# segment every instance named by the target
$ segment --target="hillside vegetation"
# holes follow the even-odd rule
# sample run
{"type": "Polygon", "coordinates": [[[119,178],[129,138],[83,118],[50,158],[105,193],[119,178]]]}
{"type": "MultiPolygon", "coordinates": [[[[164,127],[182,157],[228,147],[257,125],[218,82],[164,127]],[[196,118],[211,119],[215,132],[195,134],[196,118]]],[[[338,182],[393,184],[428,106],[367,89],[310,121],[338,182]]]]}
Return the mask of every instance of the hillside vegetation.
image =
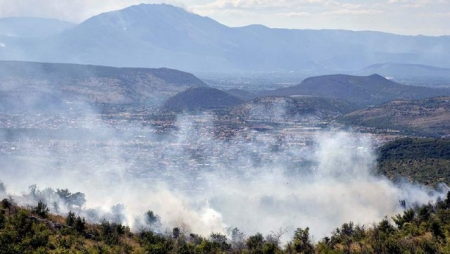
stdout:
{"type": "Polygon", "coordinates": [[[350,113],[341,118],[340,121],[347,124],[365,127],[371,127],[379,129],[393,129],[398,131],[403,134],[410,135],[436,137],[445,137],[450,135],[450,97],[436,97],[422,100],[397,100],[386,103],[382,105],[350,113]]]}
{"type": "MultiPolygon", "coordinates": [[[[330,237],[326,237],[314,244],[308,228],[297,228],[289,241],[285,244],[280,243],[280,237],[286,232],[282,229],[265,236],[259,233],[248,237],[237,228],[230,230],[230,237],[219,233],[212,233],[207,237],[184,231],[180,228],[175,228],[169,233],[156,233],[150,229],[132,233],[129,228],[119,223],[112,223],[105,220],[97,224],[90,224],[70,211],[66,217],[49,214],[46,204],[40,202],[35,206],[27,209],[15,205],[13,200],[3,199],[0,204],[0,253],[5,254],[49,253],[150,253],[154,254],[175,253],[257,253],[267,254],[284,253],[428,253],[450,253],[450,192],[445,200],[438,200],[433,204],[406,208],[407,202],[401,201],[405,208],[403,213],[392,217],[393,224],[386,218],[372,225],[356,225],[351,222],[345,223],[331,233],[330,237]]],[[[149,210],[146,214],[149,224],[158,220],[158,216],[149,210]]]]}
{"type": "Polygon", "coordinates": [[[412,181],[418,182],[429,185],[435,185],[442,183],[450,184],[450,140],[434,139],[405,138],[390,142],[379,148],[379,171],[391,178],[400,176],[408,179],[412,181]]]}

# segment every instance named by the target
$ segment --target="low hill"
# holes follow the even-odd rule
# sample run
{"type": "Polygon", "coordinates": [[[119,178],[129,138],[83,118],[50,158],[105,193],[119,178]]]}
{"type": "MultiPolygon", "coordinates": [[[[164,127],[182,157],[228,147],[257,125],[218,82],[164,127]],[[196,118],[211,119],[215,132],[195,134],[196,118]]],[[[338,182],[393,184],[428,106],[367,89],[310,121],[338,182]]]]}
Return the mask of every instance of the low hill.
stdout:
{"type": "MultiPolygon", "coordinates": [[[[157,105],[169,97],[190,87],[207,86],[192,74],[170,69],[118,68],[99,66],[67,64],[22,62],[12,61],[0,61],[0,96],[32,98],[41,104],[45,104],[45,100],[41,99],[46,97],[65,102],[80,101],[90,103],[102,103],[115,105],[122,104],[134,104],[157,105]]],[[[3,101],[2,109],[15,108],[23,106],[19,99],[18,103],[3,101]]]]}
{"type": "Polygon", "coordinates": [[[395,100],[376,107],[366,109],[353,112],[346,115],[339,120],[345,124],[382,129],[394,129],[404,134],[413,135],[420,135],[434,137],[450,136],[450,97],[435,97],[422,100],[395,100]]]}
{"type": "Polygon", "coordinates": [[[361,107],[366,107],[371,105],[375,105],[397,99],[419,99],[436,96],[450,95],[450,89],[437,89],[404,85],[399,84],[389,80],[379,75],[375,74],[368,76],[356,76],[337,74],[339,75],[329,75],[307,78],[299,84],[294,86],[263,92],[262,95],[269,95],[286,96],[299,95],[332,98],[344,100],[358,105],[361,107]]]}
{"type": "Polygon", "coordinates": [[[170,98],[164,103],[163,108],[165,109],[179,111],[185,110],[204,109],[222,108],[234,106],[239,104],[243,102],[242,100],[232,95],[220,90],[214,88],[204,87],[195,87],[182,92],[170,98]]]}
{"type": "Polygon", "coordinates": [[[233,114],[250,120],[277,121],[288,118],[289,119],[294,119],[303,118],[306,116],[311,116],[329,119],[356,110],[355,106],[347,102],[339,100],[326,98],[314,97],[301,97],[273,96],[265,97],[257,98],[246,103],[238,106],[233,109],[233,114]]]}
{"type": "Polygon", "coordinates": [[[450,155],[450,140],[434,139],[405,138],[390,142],[381,147],[378,151],[379,155],[378,164],[380,172],[391,178],[399,176],[421,183],[431,185],[435,185],[439,183],[443,183],[450,184],[450,155]]]}

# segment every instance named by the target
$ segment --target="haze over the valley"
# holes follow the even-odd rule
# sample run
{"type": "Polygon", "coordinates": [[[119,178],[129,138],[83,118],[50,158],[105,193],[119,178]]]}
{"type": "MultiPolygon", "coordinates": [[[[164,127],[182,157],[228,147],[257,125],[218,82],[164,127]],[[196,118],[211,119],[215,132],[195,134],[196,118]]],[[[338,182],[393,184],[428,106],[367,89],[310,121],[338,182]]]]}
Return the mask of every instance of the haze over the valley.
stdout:
{"type": "Polygon", "coordinates": [[[47,203],[52,213],[65,215],[72,210],[92,223],[99,223],[104,219],[130,226],[133,231],[151,230],[170,238],[171,228],[181,228],[184,235],[219,233],[230,236],[230,230],[236,227],[247,234],[269,233],[281,228],[283,241],[288,241],[297,227],[310,227],[315,240],[320,240],[342,224],[350,221],[369,227],[381,220],[445,197],[449,190],[447,176],[448,149],[437,141],[450,138],[450,2],[443,0],[386,0],[382,1],[318,0],[255,1],[251,0],[191,0],[187,1],[83,0],[0,0],[0,181],[6,188],[0,190],[0,199],[7,198],[21,206],[34,206],[40,201],[47,203]],[[418,162],[409,157],[396,158],[395,146],[381,173],[378,166],[381,146],[406,137],[434,138],[425,145],[434,145],[433,158],[419,158],[440,163],[431,171],[444,176],[427,176],[427,182],[420,181],[420,173],[397,175],[389,174],[389,165],[400,165],[398,171],[418,162]],[[79,199],[77,204],[69,204],[55,193],[68,187],[79,199]],[[161,221],[157,228],[149,228],[142,216],[151,209],[161,221]]]}

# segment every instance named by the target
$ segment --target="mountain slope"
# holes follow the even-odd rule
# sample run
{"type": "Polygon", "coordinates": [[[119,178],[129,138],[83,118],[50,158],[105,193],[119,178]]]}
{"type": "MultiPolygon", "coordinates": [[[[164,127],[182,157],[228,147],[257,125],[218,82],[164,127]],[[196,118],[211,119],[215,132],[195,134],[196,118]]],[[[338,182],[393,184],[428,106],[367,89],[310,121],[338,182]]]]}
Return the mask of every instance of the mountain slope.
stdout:
{"type": "Polygon", "coordinates": [[[43,37],[53,35],[62,32],[71,28],[75,26],[75,24],[63,21],[52,19],[43,18],[27,17],[10,17],[8,18],[0,18],[0,34],[7,36],[14,37],[43,37]]]}
{"type": "Polygon", "coordinates": [[[299,84],[295,86],[268,91],[263,92],[263,95],[275,95],[290,96],[294,95],[315,96],[340,99],[365,107],[370,105],[374,105],[396,99],[416,99],[444,95],[450,95],[450,89],[435,89],[424,87],[419,87],[403,85],[393,82],[379,75],[374,74],[369,76],[333,75],[329,75],[307,78],[299,84]]]}
{"type": "MultiPolygon", "coordinates": [[[[99,66],[78,65],[6,61],[0,61],[0,96],[7,98],[27,98],[26,101],[36,101],[37,105],[45,104],[42,98],[47,98],[56,105],[66,102],[80,101],[90,103],[123,104],[134,104],[157,105],[167,98],[190,87],[196,86],[206,86],[203,82],[191,74],[175,70],[167,69],[118,68],[99,66]]],[[[13,100],[3,100],[3,109],[20,107],[26,105],[18,101],[15,105],[13,100]]]]}
{"type": "Polygon", "coordinates": [[[450,184],[450,172],[447,170],[450,166],[450,140],[438,139],[434,139],[404,138],[387,143],[378,149],[378,167],[380,172],[391,178],[400,176],[423,184],[434,185],[441,183],[450,184]]]}
{"type": "Polygon", "coordinates": [[[242,100],[234,96],[220,90],[214,88],[204,87],[195,87],[182,92],[170,98],[164,103],[163,108],[166,109],[178,111],[186,110],[203,109],[223,108],[228,107],[234,106],[238,104],[242,103],[242,100]]]}
{"type": "Polygon", "coordinates": [[[422,135],[434,137],[450,136],[450,97],[437,97],[421,100],[398,100],[389,102],[379,106],[350,113],[344,116],[341,121],[348,124],[353,125],[383,129],[393,129],[405,134],[422,135]]]}
{"type": "Polygon", "coordinates": [[[62,62],[133,67],[167,67],[185,70],[199,69],[212,68],[219,70],[224,67],[221,63],[225,61],[221,55],[220,45],[216,45],[223,38],[214,38],[214,34],[225,34],[220,30],[229,29],[211,19],[192,14],[182,9],[165,4],[157,5],[149,5],[141,4],[118,11],[109,12],[92,17],[74,28],[44,41],[38,41],[31,47],[26,50],[25,55],[47,62],[62,62]]]}
{"type": "Polygon", "coordinates": [[[362,67],[381,62],[401,62],[450,67],[450,37],[403,36],[376,32],[359,32],[336,30],[318,30],[273,29],[256,25],[237,28],[227,27],[211,19],[190,13],[182,9],[168,5],[150,5],[142,4],[117,11],[105,13],[91,18],[73,28],[47,39],[26,39],[14,41],[9,38],[0,37],[0,43],[7,44],[7,47],[0,47],[0,58],[7,59],[75,63],[136,67],[167,67],[191,71],[238,71],[311,70],[320,71],[361,69],[362,67]]]}

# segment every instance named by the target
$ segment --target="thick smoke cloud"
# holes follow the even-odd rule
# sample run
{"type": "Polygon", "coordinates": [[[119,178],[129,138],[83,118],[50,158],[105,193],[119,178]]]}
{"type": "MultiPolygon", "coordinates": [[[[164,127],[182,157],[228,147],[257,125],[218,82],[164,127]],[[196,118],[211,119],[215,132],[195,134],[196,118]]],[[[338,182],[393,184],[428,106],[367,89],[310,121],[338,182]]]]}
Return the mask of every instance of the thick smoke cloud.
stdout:
{"type": "Polygon", "coordinates": [[[213,232],[228,233],[231,228],[237,227],[249,235],[258,232],[267,234],[281,227],[287,231],[287,239],[297,227],[309,227],[317,240],[328,234],[343,223],[351,221],[367,225],[403,211],[398,200],[406,200],[408,206],[432,201],[448,189],[443,187],[441,192],[406,183],[396,184],[374,172],[376,160],[373,150],[374,140],[371,136],[337,130],[305,131],[294,134],[275,132],[261,132],[242,127],[231,137],[224,138],[216,133],[215,115],[211,114],[189,115],[179,115],[174,130],[167,135],[159,135],[154,129],[138,121],[127,121],[119,120],[113,123],[90,109],[75,113],[54,114],[53,118],[72,122],[72,137],[60,140],[49,134],[37,134],[32,138],[20,135],[11,140],[7,133],[2,133],[2,147],[9,145],[11,150],[3,151],[0,180],[5,183],[7,192],[21,205],[35,205],[39,199],[48,203],[52,211],[64,214],[71,210],[93,222],[100,222],[103,218],[127,224],[135,230],[148,227],[143,214],[150,209],[161,217],[161,224],[156,230],[169,232],[173,227],[181,227],[183,232],[207,235],[213,232]],[[86,194],[86,203],[79,205],[69,204],[56,194],[55,189],[65,189],[86,194]],[[37,190],[25,191],[32,184],[37,184],[37,190]]]}

